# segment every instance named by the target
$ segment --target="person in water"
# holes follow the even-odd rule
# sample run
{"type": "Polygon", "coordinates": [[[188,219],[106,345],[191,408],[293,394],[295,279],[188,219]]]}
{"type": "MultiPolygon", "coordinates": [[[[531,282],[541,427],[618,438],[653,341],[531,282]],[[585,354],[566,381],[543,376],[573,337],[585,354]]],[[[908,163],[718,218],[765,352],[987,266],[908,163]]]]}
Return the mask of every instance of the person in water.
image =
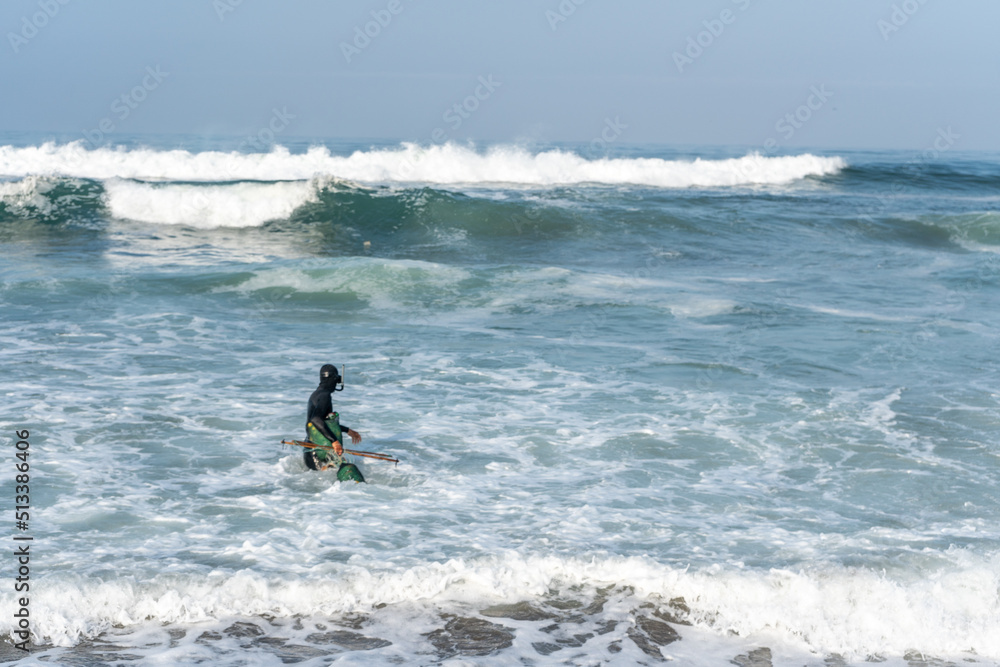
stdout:
{"type": "Polygon", "coordinates": [[[353,466],[343,462],[343,434],[347,434],[355,445],[363,440],[359,432],[339,423],[339,414],[333,411],[331,393],[343,389],[343,382],[337,367],[327,363],[320,369],[320,384],[311,395],[308,402],[306,431],[308,440],[318,445],[332,448],[332,450],[323,448],[308,449],[304,451],[304,460],[307,467],[313,470],[324,470],[333,465],[344,466],[353,466]]]}

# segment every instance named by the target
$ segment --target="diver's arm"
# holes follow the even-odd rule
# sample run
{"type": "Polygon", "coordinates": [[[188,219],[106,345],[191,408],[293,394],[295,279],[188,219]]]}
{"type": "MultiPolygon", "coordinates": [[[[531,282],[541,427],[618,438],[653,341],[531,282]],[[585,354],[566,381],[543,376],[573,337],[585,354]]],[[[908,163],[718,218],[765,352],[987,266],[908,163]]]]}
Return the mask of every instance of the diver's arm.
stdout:
{"type": "Polygon", "coordinates": [[[325,420],[314,418],[310,420],[310,421],[315,428],[328,440],[332,442],[336,442],[339,440],[326,425],[325,420]]]}
{"type": "Polygon", "coordinates": [[[318,415],[323,410],[318,410],[315,401],[311,399],[308,414],[308,422],[312,424],[324,437],[332,443],[335,453],[339,456],[343,454],[343,445],[339,440],[331,431],[327,425],[324,417],[318,415]]]}

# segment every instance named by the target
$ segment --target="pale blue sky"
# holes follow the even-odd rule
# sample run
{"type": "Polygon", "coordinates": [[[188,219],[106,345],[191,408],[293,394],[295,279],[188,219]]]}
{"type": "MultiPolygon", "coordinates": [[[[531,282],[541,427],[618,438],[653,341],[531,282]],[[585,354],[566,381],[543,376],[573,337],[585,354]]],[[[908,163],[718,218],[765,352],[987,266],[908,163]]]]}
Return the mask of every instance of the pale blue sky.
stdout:
{"type": "Polygon", "coordinates": [[[949,127],[959,150],[1000,150],[1000,3],[995,0],[703,0],[699,1],[519,0],[360,0],[353,2],[234,0],[5,0],[0,6],[0,73],[4,96],[0,111],[0,131],[37,131],[103,138],[148,133],[274,137],[276,141],[301,137],[493,143],[609,140],[613,142],[760,147],[770,140],[778,147],[927,149],[949,127]]]}

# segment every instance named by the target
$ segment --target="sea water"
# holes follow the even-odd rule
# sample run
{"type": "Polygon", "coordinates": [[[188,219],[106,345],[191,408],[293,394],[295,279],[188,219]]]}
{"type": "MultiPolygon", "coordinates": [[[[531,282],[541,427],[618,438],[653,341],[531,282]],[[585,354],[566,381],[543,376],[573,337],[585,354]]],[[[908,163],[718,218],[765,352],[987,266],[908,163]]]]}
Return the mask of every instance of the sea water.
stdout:
{"type": "Polygon", "coordinates": [[[628,145],[603,155],[586,146],[387,145],[305,141],[254,153],[197,138],[138,137],[107,147],[10,135],[0,144],[0,349],[5,533],[0,658],[25,664],[302,665],[350,664],[549,665],[861,665],[1000,664],[1000,165],[996,155],[951,150],[766,152],[628,145]],[[342,421],[364,435],[360,449],[389,453],[399,465],[354,457],[369,483],[337,483],[334,471],[313,473],[282,439],[303,439],[306,402],[326,362],[344,366],[345,390],[333,396],[342,421]],[[29,430],[30,523],[15,525],[16,431],[29,430]],[[30,537],[30,591],[15,591],[17,537],[30,537]],[[17,609],[29,595],[30,654],[19,650],[17,609]]]}

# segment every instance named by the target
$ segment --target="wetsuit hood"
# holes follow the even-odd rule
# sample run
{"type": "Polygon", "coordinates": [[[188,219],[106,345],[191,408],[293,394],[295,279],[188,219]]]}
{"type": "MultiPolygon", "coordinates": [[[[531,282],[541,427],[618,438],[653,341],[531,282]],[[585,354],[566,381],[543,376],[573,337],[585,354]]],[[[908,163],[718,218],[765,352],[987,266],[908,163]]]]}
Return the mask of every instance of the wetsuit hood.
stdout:
{"type": "Polygon", "coordinates": [[[341,381],[341,377],[337,367],[331,364],[325,364],[320,370],[320,387],[334,389],[341,381]]]}

